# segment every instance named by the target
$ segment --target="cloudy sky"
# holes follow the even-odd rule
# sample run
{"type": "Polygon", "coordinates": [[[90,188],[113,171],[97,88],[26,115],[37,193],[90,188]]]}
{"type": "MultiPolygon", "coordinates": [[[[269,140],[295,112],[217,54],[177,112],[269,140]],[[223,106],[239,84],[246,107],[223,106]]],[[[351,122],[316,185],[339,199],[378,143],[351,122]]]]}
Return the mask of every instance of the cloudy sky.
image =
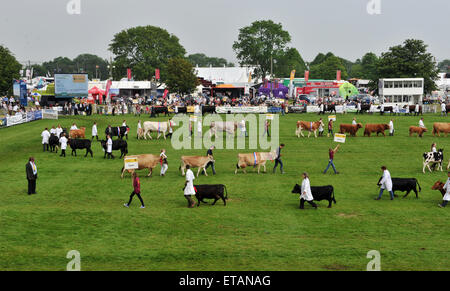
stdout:
{"type": "Polygon", "coordinates": [[[70,0],[2,0],[0,5],[0,44],[7,46],[21,62],[42,62],[58,56],[74,57],[81,53],[92,53],[108,59],[111,55],[108,46],[115,33],[130,27],[144,25],[160,26],[179,37],[188,54],[200,52],[214,57],[224,57],[231,61],[236,61],[232,46],[237,37],[239,29],[256,20],[269,19],[282,23],[284,29],[290,32],[293,41],[290,45],[297,48],[306,61],[312,60],[318,53],[331,51],[335,54],[353,61],[370,51],[380,54],[391,46],[399,44],[408,38],[416,38],[424,40],[429,46],[429,50],[439,60],[450,58],[450,19],[448,15],[450,8],[450,1],[446,0],[281,0],[274,1],[262,0],[166,0],[162,1],[144,0],[78,0],[81,4],[81,15],[68,15],[66,7],[70,0]],[[367,13],[367,4],[371,1],[381,1],[381,15],[371,15],[367,13]]]}

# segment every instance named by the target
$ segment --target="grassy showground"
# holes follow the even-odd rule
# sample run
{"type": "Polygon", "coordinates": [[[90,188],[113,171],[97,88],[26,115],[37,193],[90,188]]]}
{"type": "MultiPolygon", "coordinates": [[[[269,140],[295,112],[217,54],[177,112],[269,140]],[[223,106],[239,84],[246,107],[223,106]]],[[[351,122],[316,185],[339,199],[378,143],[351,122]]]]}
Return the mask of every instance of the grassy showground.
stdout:
{"type": "MultiPolygon", "coordinates": [[[[238,152],[253,152],[253,150],[215,150],[217,176],[200,176],[194,183],[209,184],[226,184],[230,200],[225,208],[220,200],[214,207],[209,204],[189,210],[182,190],[184,179],[178,170],[180,155],[204,155],[206,150],[175,151],[168,140],[139,141],[134,137],[138,118],[133,116],[62,117],[58,120],[43,120],[0,130],[0,270],[65,270],[69,259],[65,258],[68,251],[77,250],[81,253],[81,270],[365,270],[369,260],[365,257],[369,250],[378,250],[381,254],[381,270],[450,270],[447,247],[450,237],[450,210],[436,207],[442,198],[440,192],[430,190],[433,182],[446,179],[446,171],[422,174],[422,153],[429,150],[433,141],[443,149],[447,162],[450,149],[450,137],[434,138],[429,131],[422,139],[408,136],[408,126],[418,125],[419,118],[411,116],[393,117],[397,134],[393,137],[363,137],[363,128],[356,138],[349,138],[336,155],[335,163],[340,174],[335,176],[331,168],[326,175],[321,174],[328,162],[328,148],[335,145],[330,138],[298,138],[294,135],[296,120],[317,121],[316,114],[291,114],[280,118],[280,142],[287,144],[282,154],[286,175],[272,174],[273,162],[268,162],[268,173],[258,175],[254,172],[233,174],[238,152]],[[120,180],[121,159],[105,160],[99,143],[93,142],[94,158],[84,158],[84,151],[78,151],[78,157],[71,157],[69,148],[66,159],[42,150],[40,134],[45,127],[60,124],[68,129],[74,121],[79,127],[86,126],[89,137],[93,121],[97,121],[101,137],[108,123],[118,127],[125,118],[132,131],[128,142],[130,154],[152,153],[157,155],[162,147],[167,149],[169,168],[166,177],[159,177],[159,165],[152,178],[145,178],[147,171],[140,171],[142,195],[147,207],[141,210],[136,197],[129,209],[123,206],[132,190],[130,175],[120,180]],[[390,201],[387,192],[381,201],[374,200],[378,192],[377,182],[381,174],[381,165],[386,165],[394,177],[417,177],[422,189],[418,200],[412,195],[390,201]],[[312,186],[333,184],[337,202],[328,210],[326,201],[319,202],[319,210],[313,210],[307,203],[303,211],[298,209],[299,198],[290,192],[294,185],[301,182],[300,173],[309,172],[312,186]],[[25,168],[29,156],[34,156],[38,167],[37,195],[28,196],[25,168]]],[[[388,123],[391,116],[357,116],[359,123],[388,123]]],[[[425,125],[431,128],[433,122],[450,121],[437,115],[425,115],[425,125]]],[[[340,123],[351,123],[354,113],[344,116],[338,115],[335,130],[340,123]]],[[[150,118],[140,116],[144,122],[150,118]]]]}

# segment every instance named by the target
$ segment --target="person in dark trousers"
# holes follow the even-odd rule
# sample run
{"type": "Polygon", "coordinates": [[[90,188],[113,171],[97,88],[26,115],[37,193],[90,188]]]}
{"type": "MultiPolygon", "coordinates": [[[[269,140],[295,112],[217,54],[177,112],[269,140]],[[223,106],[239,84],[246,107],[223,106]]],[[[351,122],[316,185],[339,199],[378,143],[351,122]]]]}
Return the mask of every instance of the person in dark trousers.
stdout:
{"type": "Polygon", "coordinates": [[[285,146],[284,144],[280,144],[280,145],[276,152],[275,164],[273,169],[273,173],[275,173],[277,168],[278,164],[280,164],[280,168],[281,174],[284,174],[283,165],[282,161],[281,160],[281,151],[285,146]]]}
{"type": "MultiPolygon", "coordinates": [[[[205,170],[210,166],[211,166],[213,174],[214,176],[216,173],[214,165],[214,162],[211,161],[206,165],[205,170]]],[[[215,148],[215,146],[211,146],[209,150],[208,150],[206,155],[209,156],[213,157],[213,151],[215,148]]]]}
{"type": "Polygon", "coordinates": [[[34,157],[30,157],[29,160],[29,161],[26,165],[26,174],[28,182],[28,195],[35,194],[36,194],[36,181],[38,176],[37,173],[37,166],[36,168],[34,157]]]}
{"type": "Polygon", "coordinates": [[[314,200],[311,190],[310,182],[308,172],[307,174],[306,172],[302,174],[303,180],[301,186],[300,206],[300,209],[304,209],[304,205],[305,201],[309,203],[310,205],[316,209],[317,209],[317,205],[315,204],[313,200],[314,200]]]}
{"type": "Polygon", "coordinates": [[[446,206],[450,200],[450,170],[448,173],[448,178],[443,188],[444,192],[445,190],[445,195],[444,195],[442,204],[438,204],[438,206],[442,208],[446,207],[446,206]]]}
{"type": "Polygon", "coordinates": [[[326,174],[330,166],[332,166],[333,170],[334,170],[335,174],[339,174],[339,172],[337,172],[336,168],[333,162],[334,158],[334,156],[338,150],[340,146],[339,144],[335,149],[329,149],[329,162],[323,174],[326,174]]]}
{"type": "Polygon", "coordinates": [[[132,176],[133,182],[133,187],[134,189],[130,196],[129,202],[123,205],[128,208],[130,205],[134,196],[136,195],[139,199],[141,203],[141,207],[139,208],[145,208],[145,206],[142,198],[140,194],[141,193],[140,188],[140,181],[138,176],[136,172],[133,172],[132,176]]]}
{"type": "Polygon", "coordinates": [[[334,136],[333,127],[333,121],[331,118],[328,123],[328,132],[327,137],[329,137],[331,135],[332,138],[334,136]]]}

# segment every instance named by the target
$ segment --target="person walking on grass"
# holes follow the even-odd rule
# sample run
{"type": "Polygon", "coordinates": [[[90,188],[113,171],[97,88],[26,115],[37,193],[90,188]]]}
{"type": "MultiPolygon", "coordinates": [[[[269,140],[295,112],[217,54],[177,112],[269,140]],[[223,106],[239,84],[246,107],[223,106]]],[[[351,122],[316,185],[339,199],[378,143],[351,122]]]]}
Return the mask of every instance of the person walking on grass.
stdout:
{"type": "Polygon", "coordinates": [[[130,205],[135,195],[137,196],[141,203],[141,207],[139,208],[145,208],[144,202],[140,194],[141,194],[140,187],[140,181],[138,176],[136,172],[133,172],[132,176],[133,182],[133,187],[134,189],[130,196],[129,202],[123,205],[128,208],[130,205]]]}
{"type": "Polygon", "coordinates": [[[394,127],[393,120],[391,119],[389,123],[389,136],[394,136],[394,131],[395,133],[394,127]]]}
{"type": "Polygon", "coordinates": [[[336,168],[333,162],[334,158],[334,156],[338,150],[340,146],[341,145],[336,145],[338,146],[334,149],[329,148],[329,162],[323,174],[326,174],[330,166],[332,166],[333,170],[334,170],[335,174],[339,174],[339,172],[337,172],[336,168]]]}
{"type": "Polygon", "coordinates": [[[44,153],[46,150],[49,151],[49,145],[50,131],[49,133],[48,128],[44,128],[46,129],[41,133],[43,148],[44,153]]]}
{"type": "Polygon", "coordinates": [[[270,137],[269,128],[270,130],[270,121],[268,120],[266,120],[264,126],[264,131],[263,136],[265,136],[267,134],[268,137],[270,137]]]}
{"type": "Polygon", "coordinates": [[[112,153],[113,142],[110,136],[108,134],[107,137],[107,155],[108,159],[113,159],[115,158],[112,153]]]}
{"type": "Polygon", "coordinates": [[[323,126],[322,123],[323,125],[322,118],[320,118],[319,133],[319,137],[323,136],[324,130],[323,126]]]}
{"type": "Polygon", "coordinates": [[[381,186],[380,192],[379,195],[375,200],[380,200],[385,189],[390,193],[391,200],[394,200],[394,194],[392,190],[393,185],[390,173],[385,166],[382,166],[381,169],[383,173],[382,179],[378,185],[381,186]]]}
{"type": "Polygon", "coordinates": [[[274,175],[276,173],[276,169],[278,165],[279,164],[280,164],[280,168],[281,174],[284,174],[283,165],[282,161],[281,160],[281,151],[285,146],[284,144],[280,144],[276,152],[275,164],[273,170],[274,175]]]}
{"type": "Polygon", "coordinates": [[[35,162],[34,157],[30,157],[29,160],[29,161],[26,165],[26,173],[28,184],[28,195],[35,194],[36,194],[36,181],[38,176],[37,173],[37,168],[35,162]]]}
{"type": "Polygon", "coordinates": [[[166,151],[165,149],[162,149],[160,155],[161,172],[160,173],[161,176],[165,176],[165,174],[168,169],[168,164],[167,160],[166,151]]]}
{"type": "MultiPolygon", "coordinates": [[[[214,162],[213,161],[209,161],[205,168],[206,171],[210,166],[211,166],[213,174],[214,175],[216,174],[214,162]]],[[[214,144],[213,146],[210,147],[207,152],[206,156],[209,156],[213,158],[213,151],[215,148],[214,144]]],[[[204,175],[204,172],[203,173],[204,175]]]]}
{"type": "Polygon", "coordinates": [[[98,133],[97,124],[95,121],[92,127],[92,140],[93,140],[95,136],[97,141],[98,141],[98,133]]]}
{"type": "Polygon", "coordinates": [[[444,195],[442,204],[438,204],[438,206],[442,208],[446,207],[446,206],[450,200],[450,170],[448,173],[448,177],[447,181],[442,189],[446,191],[445,195],[444,195]]]}
{"type": "Polygon", "coordinates": [[[189,165],[187,165],[186,168],[187,169],[186,174],[186,178],[184,191],[184,195],[188,202],[188,208],[193,208],[196,204],[192,198],[193,195],[195,195],[195,191],[193,183],[195,177],[189,165]]]}
{"type": "Polygon", "coordinates": [[[314,203],[312,194],[311,189],[309,177],[308,172],[307,174],[306,172],[302,174],[303,180],[301,186],[300,206],[299,209],[304,209],[304,205],[305,201],[309,203],[310,205],[316,209],[317,209],[317,205],[314,203]]]}
{"type": "Polygon", "coordinates": [[[333,121],[331,118],[328,123],[328,132],[327,137],[329,137],[331,135],[332,138],[334,136],[333,127],[333,121]]]}
{"type": "Polygon", "coordinates": [[[61,151],[60,158],[61,156],[66,157],[66,152],[68,140],[66,137],[64,132],[60,134],[63,135],[60,137],[59,142],[61,146],[61,151]]]}

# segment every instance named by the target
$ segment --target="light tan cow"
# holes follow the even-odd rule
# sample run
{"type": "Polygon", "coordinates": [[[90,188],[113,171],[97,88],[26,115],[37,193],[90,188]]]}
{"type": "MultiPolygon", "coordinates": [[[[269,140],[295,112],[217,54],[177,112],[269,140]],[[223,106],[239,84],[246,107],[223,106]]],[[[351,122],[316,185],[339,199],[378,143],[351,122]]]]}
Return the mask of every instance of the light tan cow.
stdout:
{"type": "Polygon", "coordinates": [[[166,132],[168,132],[170,127],[176,126],[176,124],[171,120],[168,121],[158,122],[144,122],[143,127],[144,132],[143,135],[144,139],[147,139],[147,135],[148,136],[152,139],[151,133],[153,132],[157,132],[158,133],[157,138],[158,140],[162,134],[165,140],[166,138],[166,132]]]}
{"type": "Polygon", "coordinates": [[[312,131],[313,133],[314,131],[314,135],[317,139],[317,130],[318,130],[320,126],[324,127],[324,124],[322,120],[320,120],[315,122],[303,121],[298,121],[297,124],[297,128],[295,133],[299,139],[300,136],[304,137],[302,130],[308,130],[308,139],[310,136],[312,131]]]}
{"type": "Polygon", "coordinates": [[[130,158],[137,158],[138,160],[138,168],[137,170],[148,169],[149,173],[147,177],[151,177],[153,169],[159,164],[160,159],[159,155],[147,154],[140,154],[142,155],[125,156],[124,159],[124,165],[122,169],[121,179],[122,177],[123,179],[125,171],[127,171],[131,173],[135,171],[135,170],[126,170],[125,167],[125,159],[130,158]]]}
{"type": "Polygon", "coordinates": [[[181,164],[180,169],[182,173],[182,176],[185,176],[186,166],[189,165],[191,169],[194,168],[198,168],[197,177],[198,177],[201,170],[203,170],[205,175],[206,176],[207,176],[206,167],[209,162],[215,162],[213,156],[182,156],[181,159],[181,164]]]}
{"type": "Polygon", "coordinates": [[[238,162],[236,166],[235,174],[237,174],[238,169],[242,169],[245,174],[246,172],[245,168],[248,167],[252,166],[254,167],[258,167],[258,175],[260,172],[260,167],[263,166],[264,168],[264,172],[266,172],[266,164],[267,160],[274,160],[276,157],[276,153],[275,151],[273,152],[256,152],[252,153],[238,154],[238,162]]]}
{"type": "Polygon", "coordinates": [[[436,133],[440,138],[440,134],[441,132],[445,134],[446,138],[449,132],[450,134],[450,123],[434,123],[433,126],[433,131],[432,133],[434,137],[436,133]]]}

